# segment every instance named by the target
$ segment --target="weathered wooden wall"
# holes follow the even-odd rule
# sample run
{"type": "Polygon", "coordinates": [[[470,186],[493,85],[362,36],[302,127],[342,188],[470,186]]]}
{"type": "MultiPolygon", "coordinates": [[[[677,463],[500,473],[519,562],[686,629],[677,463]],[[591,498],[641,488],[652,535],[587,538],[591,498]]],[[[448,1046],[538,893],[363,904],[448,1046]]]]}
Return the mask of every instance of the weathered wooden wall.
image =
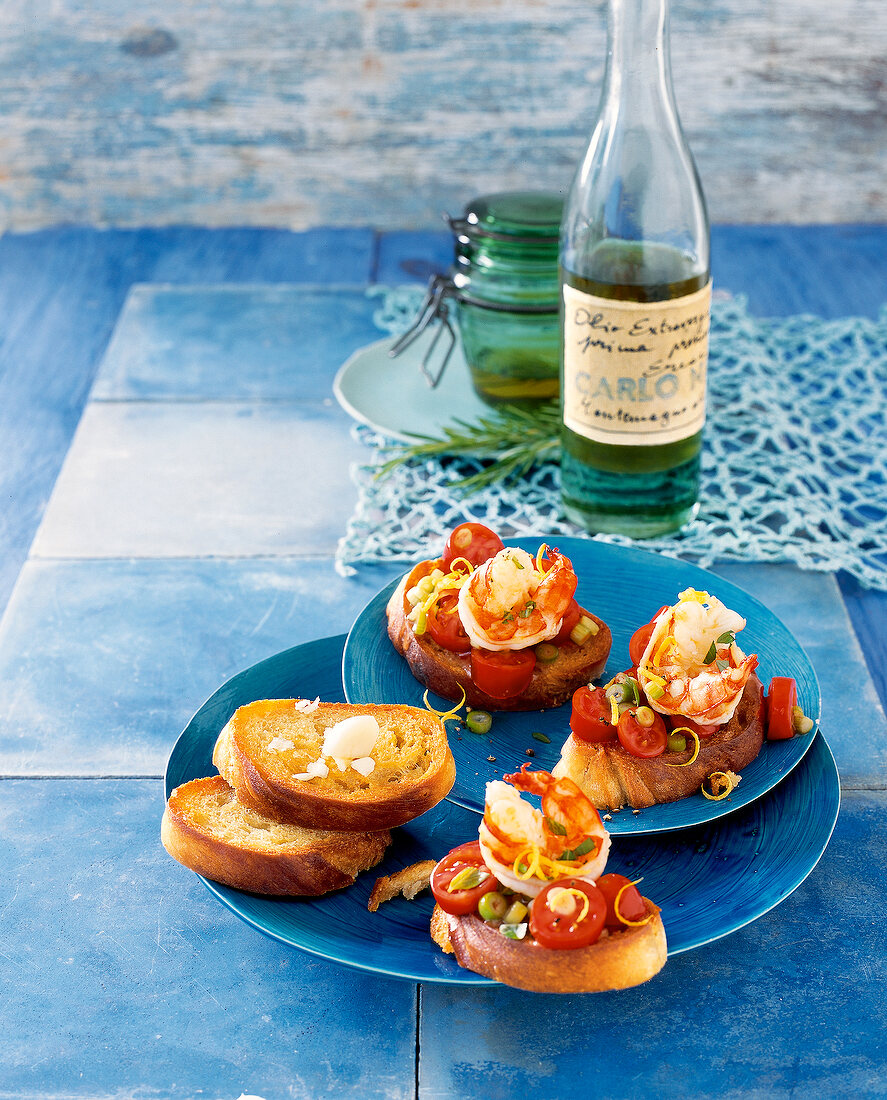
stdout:
{"type": "MultiPolygon", "coordinates": [[[[597,103],[605,41],[603,0],[166,0],[4,0],[0,8],[0,201],[9,227],[26,228],[66,222],[119,225],[184,223],[301,226],[316,224],[428,225],[481,191],[520,186],[566,187],[586,141],[597,103]]],[[[672,0],[672,51],[677,97],[714,217],[719,222],[887,222],[887,2],[883,0],[672,0]]]]}

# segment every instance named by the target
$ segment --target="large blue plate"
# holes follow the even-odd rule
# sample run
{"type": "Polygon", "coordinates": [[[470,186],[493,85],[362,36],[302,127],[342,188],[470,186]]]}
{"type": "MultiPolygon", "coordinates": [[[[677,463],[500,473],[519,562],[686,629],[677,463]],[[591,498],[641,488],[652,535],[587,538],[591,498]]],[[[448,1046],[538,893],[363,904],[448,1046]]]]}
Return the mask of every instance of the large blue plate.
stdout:
{"type": "MultiPolygon", "coordinates": [[[[830,751],[819,734],[803,762],[776,791],[722,821],[666,837],[620,838],[614,842],[608,869],[644,878],[644,892],[661,905],[671,955],[690,950],[741,928],[784,900],[815,867],[830,838],[840,805],[838,775],[830,751]]],[[[319,899],[276,899],[252,895],[203,879],[210,892],[242,920],[266,935],[310,953],[355,968],[409,980],[474,985],[495,984],[461,968],[435,946],[428,933],[432,904],[430,897],[387,902],[373,915],[365,908],[375,878],[424,858],[434,858],[476,834],[477,815],[447,802],[394,833],[394,841],[382,865],[360,877],[351,888],[319,899]]],[[[255,699],[300,695],[341,701],[340,670],[344,637],[324,639],[287,650],[237,675],[218,690],[195,715],[178,740],[169,759],[165,780],[166,795],[183,782],[212,773],[211,752],[219,732],[235,708],[255,699]]]]}
{"type": "MultiPolygon", "coordinates": [[[[579,579],[577,600],[609,624],[614,642],[602,682],[630,666],[628,646],[632,633],[687,587],[708,590],[748,620],[738,640],[744,652],[759,654],[758,673],[765,685],[774,674],[796,678],[800,707],[818,724],[820,712],[820,694],[817,679],[807,655],[785,625],[761,603],[740,588],[699,567],[634,548],[623,548],[581,538],[557,537],[546,539],[516,539],[510,541],[534,554],[543,540],[557,546],[571,559],[579,579]]],[[[528,760],[527,749],[532,750],[534,767],[551,770],[569,733],[570,704],[544,712],[497,713],[489,735],[477,736],[464,729],[449,738],[457,766],[457,779],[449,800],[482,814],[486,782],[517,769],[528,760]],[[532,736],[537,731],[551,739],[547,745],[532,736]]],[[[707,822],[741,808],[772,789],[796,766],[813,742],[812,735],[766,744],[757,759],[743,770],[740,784],[727,800],[710,801],[699,793],[679,801],[635,812],[627,809],[613,815],[607,826],[611,833],[623,835],[673,830],[707,822]]],[[[367,605],[348,634],[343,663],[343,683],[348,700],[355,703],[402,703],[423,707],[424,686],[418,683],[387,637],[385,607],[397,582],[392,582],[367,605]]],[[[435,705],[448,706],[442,699],[435,705]]]]}

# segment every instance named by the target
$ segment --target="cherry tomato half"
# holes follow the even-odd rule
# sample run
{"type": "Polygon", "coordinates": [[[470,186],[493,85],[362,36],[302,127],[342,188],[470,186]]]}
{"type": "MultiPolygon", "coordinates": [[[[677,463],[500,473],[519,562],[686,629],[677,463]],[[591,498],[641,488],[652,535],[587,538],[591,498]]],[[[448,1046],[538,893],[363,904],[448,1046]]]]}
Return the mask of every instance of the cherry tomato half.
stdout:
{"type": "Polygon", "coordinates": [[[596,884],[606,900],[606,928],[622,931],[627,926],[616,914],[615,903],[620,890],[626,887],[619,900],[619,914],[628,921],[641,921],[647,916],[646,907],[640,893],[627,877],[616,873],[609,873],[600,877],[596,884]]]}
{"type": "Polygon", "coordinates": [[[435,867],[432,872],[430,885],[436,902],[445,912],[455,915],[463,915],[474,912],[481,897],[488,892],[500,890],[500,885],[484,863],[478,842],[468,842],[449,852],[435,867]],[[483,877],[477,886],[452,891],[447,888],[457,874],[466,869],[476,869],[482,873],[483,877]]]}
{"type": "Polygon", "coordinates": [[[797,689],[795,680],[788,677],[774,677],[770,683],[767,699],[767,738],[771,740],[791,739],[794,735],[792,708],[797,705],[797,689]]]}
{"type": "Polygon", "coordinates": [[[472,647],[470,661],[472,682],[483,692],[496,699],[509,699],[521,694],[530,683],[536,663],[536,656],[532,649],[493,651],[472,647]]]}
{"type": "Polygon", "coordinates": [[[561,628],[556,636],[550,641],[554,644],[559,646],[564,644],[570,640],[570,634],[578,622],[581,614],[580,606],[576,600],[572,599],[570,604],[563,617],[561,628]]]}
{"type": "Polygon", "coordinates": [[[427,632],[436,643],[446,649],[462,655],[470,650],[470,643],[458,613],[458,595],[454,592],[448,592],[439,597],[427,615],[426,622],[427,632]]]}
{"type": "Polygon", "coordinates": [[[664,605],[656,614],[651,621],[635,631],[629,643],[629,653],[633,665],[638,665],[648,644],[654,629],[655,619],[670,605],[664,605]]]}
{"type": "Polygon", "coordinates": [[[677,715],[669,717],[669,726],[671,730],[683,729],[688,728],[694,732],[701,738],[706,738],[711,736],[724,727],[714,724],[701,724],[689,719],[677,715]]]}
{"type": "Polygon", "coordinates": [[[467,522],[457,526],[448,537],[442,559],[442,568],[448,571],[455,558],[465,558],[474,566],[480,566],[504,548],[504,544],[496,533],[480,523],[467,522]]]}
{"type": "Polygon", "coordinates": [[[569,878],[555,881],[544,887],[533,903],[530,915],[529,928],[535,940],[543,947],[559,949],[573,949],[590,945],[598,940],[605,924],[607,909],[605,897],[595,884],[582,879],[569,878]],[[570,895],[562,896],[563,889],[580,891],[588,901],[588,910],[580,920],[584,904],[581,899],[570,895]]]}
{"type": "Polygon", "coordinates": [[[617,734],[616,727],[611,724],[612,706],[602,687],[593,688],[582,686],[575,691],[572,698],[572,711],[570,721],[570,727],[573,734],[579,740],[594,743],[616,740],[617,734]]]}
{"type": "Polygon", "coordinates": [[[617,733],[620,744],[632,755],[642,758],[650,758],[659,756],[665,751],[667,744],[667,733],[665,723],[661,715],[651,711],[653,715],[653,723],[647,727],[637,720],[637,708],[624,711],[620,716],[617,729],[617,733]]]}

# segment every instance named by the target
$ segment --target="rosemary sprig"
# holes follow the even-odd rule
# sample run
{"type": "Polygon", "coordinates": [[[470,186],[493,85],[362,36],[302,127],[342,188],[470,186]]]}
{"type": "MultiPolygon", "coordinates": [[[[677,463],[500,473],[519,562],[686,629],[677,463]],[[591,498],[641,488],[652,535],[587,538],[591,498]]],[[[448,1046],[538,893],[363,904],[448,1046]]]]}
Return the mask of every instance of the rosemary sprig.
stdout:
{"type": "Polygon", "coordinates": [[[517,480],[542,461],[559,461],[560,410],[558,401],[548,401],[531,408],[504,404],[487,416],[482,416],[472,423],[457,418],[444,428],[440,438],[415,433],[416,443],[401,446],[399,452],[381,466],[376,476],[381,478],[406,462],[437,457],[450,457],[490,460],[476,473],[456,481],[452,484],[467,494],[497,482],[517,480]]]}

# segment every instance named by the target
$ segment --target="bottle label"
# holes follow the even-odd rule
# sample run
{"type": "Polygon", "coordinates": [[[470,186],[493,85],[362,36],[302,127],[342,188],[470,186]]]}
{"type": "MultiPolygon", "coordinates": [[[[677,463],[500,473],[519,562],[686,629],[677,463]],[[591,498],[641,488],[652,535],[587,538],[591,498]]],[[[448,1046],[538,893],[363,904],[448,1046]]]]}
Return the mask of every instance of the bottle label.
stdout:
{"type": "Polygon", "coordinates": [[[711,283],[689,296],[651,303],[615,300],[591,295],[564,284],[564,424],[574,432],[595,442],[618,445],[657,445],[677,442],[699,432],[704,424],[711,289],[711,283]]]}

